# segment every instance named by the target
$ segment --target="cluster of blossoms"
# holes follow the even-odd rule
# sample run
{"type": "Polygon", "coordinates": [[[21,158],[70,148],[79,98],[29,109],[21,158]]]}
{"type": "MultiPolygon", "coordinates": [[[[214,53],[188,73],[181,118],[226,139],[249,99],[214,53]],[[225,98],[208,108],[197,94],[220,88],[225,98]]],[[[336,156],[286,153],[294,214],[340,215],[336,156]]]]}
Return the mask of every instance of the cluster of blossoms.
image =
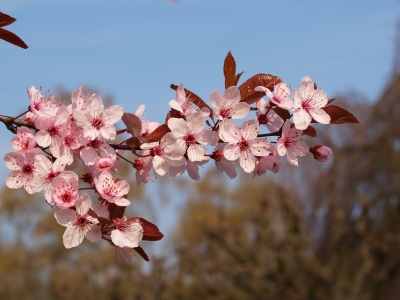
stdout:
{"type": "MultiPolygon", "coordinates": [[[[70,106],[60,105],[53,96],[44,96],[34,87],[28,88],[30,104],[25,120],[28,127],[20,126],[12,140],[13,153],[5,154],[5,165],[13,171],[7,176],[6,183],[9,188],[24,188],[30,194],[44,191],[44,197],[49,204],[58,208],[54,215],[60,225],[67,227],[62,239],[66,248],[78,246],[86,236],[89,241],[94,242],[104,239],[117,248],[117,260],[129,263],[131,248],[147,260],[148,257],[138,243],[142,240],[160,240],[163,236],[157,226],[142,218],[129,218],[123,214],[130,201],[126,198],[131,185],[116,176],[121,158],[131,164],[136,170],[137,184],[147,183],[151,177],[169,175],[173,177],[186,173],[195,180],[200,179],[199,167],[213,159],[218,170],[233,178],[237,176],[235,162],[246,172],[258,176],[270,171],[277,173],[281,165],[280,158],[285,155],[290,164],[298,166],[298,158],[311,152],[318,161],[326,161],[332,152],[328,147],[319,145],[309,148],[302,139],[304,134],[315,137],[316,131],[310,124],[316,122],[323,124],[357,123],[357,119],[344,109],[331,104],[325,92],[317,89],[315,84],[308,75],[302,79],[298,90],[291,92],[291,88],[275,76],[264,74],[255,75],[239,87],[235,86],[240,76],[231,68],[224,66],[226,89],[222,94],[216,91],[211,94],[209,107],[200,97],[181,86],[170,86],[176,90],[176,99],[169,102],[171,108],[167,115],[165,125],[143,119],[145,106],[141,105],[135,114],[123,112],[122,106],[117,105],[105,108],[100,97],[94,93],[84,93],[83,86],[72,93],[70,106]],[[80,194],[80,190],[91,190],[99,200],[93,205],[89,193],[80,194]],[[120,143],[110,144],[119,134],[130,134],[120,143]],[[117,131],[113,125],[121,119],[127,128],[117,131]],[[78,175],[75,171],[80,164],[85,165],[85,171],[78,175]],[[240,126],[232,122],[236,119],[245,119],[240,126]],[[256,111],[256,117],[252,119],[248,117],[251,111],[256,111]]],[[[229,64],[229,53],[224,65],[229,64]]]]}
{"type": "MultiPolygon", "coordinates": [[[[294,165],[298,165],[297,158],[305,155],[309,152],[309,148],[302,140],[303,130],[308,128],[313,119],[323,124],[328,124],[331,118],[322,108],[328,104],[328,97],[324,91],[314,89],[314,82],[307,76],[302,79],[299,91],[295,90],[292,99],[290,95],[290,87],[284,83],[279,83],[274,86],[273,92],[263,86],[256,87],[254,91],[261,91],[268,97],[267,101],[262,97],[255,101],[256,119],[246,120],[240,127],[231,120],[247,118],[251,110],[251,106],[242,100],[239,88],[235,86],[229,87],[221,94],[215,91],[211,95],[210,102],[213,108],[204,106],[196,108],[192,93],[184,89],[182,85],[176,88],[176,100],[171,100],[169,104],[172,109],[167,117],[167,121],[165,125],[142,122],[142,133],[137,138],[148,137],[152,132],[149,128],[155,129],[161,126],[167,126],[160,141],[150,142],[143,141],[139,148],[148,150],[146,158],[140,158],[142,165],[149,165],[147,172],[153,168],[156,173],[162,176],[168,172],[172,176],[178,176],[187,170],[190,177],[196,180],[199,179],[199,166],[213,159],[219,171],[224,172],[231,178],[235,178],[237,174],[233,163],[238,160],[240,165],[245,172],[257,175],[265,174],[269,170],[278,172],[280,165],[280,157],[286,155],[289,162],[294,165]],[[293,111],[293,124],[289,118],[284,119],[275,112],[274,108],[281,108],[287,111],[293,111]],[[260,126],[264,127],[270,133],[260,134],[260,126]],[[207,155],[205,145],[215,147],[207,155]],[[268,140],[269,135],[276,140],[268,140]],[[207,123],[210,129],[204,128],[207,123]]],[[[329,148],[325,146],[315,146],[323,149],[315,158],[321,161],[326,161],[331,153],[329,148]]]]}
{"type": "Polygon", "coordinates": [[[147,260],[148,258],[138,243],[142,240],[160,240],[163,236],[155,225],[141,218],[128,218],[124,215],[125,207],[131,203],[126,199],[130,186],[126,181],[113,177],[119,170],[118,157],[119,153],[107,143],[116,139],[117,134],[114,124],[120,120],[123,115],[123,106],[116,105],[106,109],[100,97],[93,93],[84,94],[82,85],[79,89],[73,92],[70,106],[59,105],[54,97],[50,96],[46,98],[34,87],[28,88],[30,104],[26,120],[32,124],[31,128],[21,126],[11,141],[14,152],[6,154],[4,160],[7,167],[13,171],[6,177],[6,185],[10,188],[24,187],[29,194],[44,191],[44,197],[49,204],[58,208],[54,215],[58,223],[67,228],[62,238],[65,248],[75,247],[82,243],[85,236],[90,242],[97,242],[104,239],[117,248],[117,260],[125,262],[130,262],[130,249],[134,249],[147,260]],[[93,190],[98,196],[99,201],[93,205],[91,197],[86,193],[80,194],[80,190],[93,190]],[[85,166],[85,173],[80,176],[74,171],[79,165],[80,160],[85,166]],[[90,186],[80,188],[79,180],[90,186]]]}

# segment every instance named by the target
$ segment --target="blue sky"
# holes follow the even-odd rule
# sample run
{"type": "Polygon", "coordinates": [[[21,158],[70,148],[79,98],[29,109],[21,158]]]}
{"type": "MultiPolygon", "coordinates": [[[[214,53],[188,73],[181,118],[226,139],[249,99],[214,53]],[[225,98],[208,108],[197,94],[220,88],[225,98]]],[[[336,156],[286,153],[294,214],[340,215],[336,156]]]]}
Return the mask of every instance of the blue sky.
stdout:
{"type": "MultiPolygon", "coordinates": [[[[237,71],[244,71],[242,81],[257,73],[268,73],[279,76],[287,83],[296,88],[303,76],[308,75],[331,97],[354,90],[362,93],[367,100],[374,101],[390,77],[393,56],[396,18],[399,14],[399,2],[394,0],[312,1],[222,0],[181,0],[174,4],[164,0],[57,0],[1,0],[0,11],[17,18],[17,22],[7,28],[21,37],[29,46],[29,50],[23,50],[0,40],[0,80],[2,84],[0,91],[1,114],[15,116],[24,111],[29,103],[25,87],[33,85],[54,91],[60,86],[71,92],[84,82],[102,96],[113,95],[116,104],[122,104],[127,112],[135,112],[139,104],[146,104],[147,119],[162,122],[168,109],[168,102],[176,96],[168,85],[181,83],[207,101],[214,90],[223,91],[224,81],[222,70],[223,61],[228,51],[232,51],[237,63],[237,71]]],[[[4,128],[0,132],[0,138],[3,143],[1,154],[12,151],[9,141],[13,135],[4,128]]],[[[4,165],[0,177],[4,179],[8,171],[4,165]]]]}

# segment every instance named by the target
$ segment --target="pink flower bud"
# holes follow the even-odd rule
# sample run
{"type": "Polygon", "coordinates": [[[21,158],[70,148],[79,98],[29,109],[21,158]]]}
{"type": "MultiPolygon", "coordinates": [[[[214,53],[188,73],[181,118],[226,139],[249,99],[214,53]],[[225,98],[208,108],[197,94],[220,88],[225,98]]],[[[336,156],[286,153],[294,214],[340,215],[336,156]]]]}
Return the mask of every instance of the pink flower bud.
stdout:
{"type": "Polygon", "coordinates": [[[329,147],[320,145],[316,145],[308,149],[313,154],[315,159],[319,161],[324,162],[328,161],[328,157],[332,154],[332,150],[329,147]]]}

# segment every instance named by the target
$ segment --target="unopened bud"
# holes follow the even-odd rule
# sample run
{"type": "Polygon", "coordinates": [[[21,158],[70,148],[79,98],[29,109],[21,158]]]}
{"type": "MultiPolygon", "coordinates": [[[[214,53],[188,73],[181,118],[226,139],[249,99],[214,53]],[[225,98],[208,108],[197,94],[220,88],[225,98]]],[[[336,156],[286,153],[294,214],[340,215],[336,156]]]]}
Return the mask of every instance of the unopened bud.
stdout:
{"type": "Polygon", "coordinates": [[[308,149],[313,154],[315,159],[319,161],[324,162],[328,161],[328,157],[332,154],[332,150],[329,147],[320,145],[316,145],[308,149]]]}
{"type": "Polygon", "coordinates": [[[142,160],[138,159],[140,160],[135,160],[133,164],[132,165],[135,169],[139,171],[142,170],[144,165],[142,160]]]}

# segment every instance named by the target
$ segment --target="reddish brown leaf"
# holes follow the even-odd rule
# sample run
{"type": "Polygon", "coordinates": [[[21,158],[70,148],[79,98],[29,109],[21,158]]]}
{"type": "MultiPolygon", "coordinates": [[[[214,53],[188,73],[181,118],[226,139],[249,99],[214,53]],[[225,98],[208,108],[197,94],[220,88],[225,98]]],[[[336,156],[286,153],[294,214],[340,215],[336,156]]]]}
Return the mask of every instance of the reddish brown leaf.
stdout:
{"type": "MultiPolygon", "coordinates": [[[[210,117],[212,117],[213,111],[201,98],[189,90],[185,88],[185,92],[187,99],[198,107],[201,108],[205,107],[206,108],[210,111],[210,117]]],[[[176,91],[177,90],[179,86],[172,84],[170,85],[171,89],[172,89],[176,91]]]]}
{"type": "Polygon", "coordinates": [[[358,119],[352,114],[348,111],[340,107],[334,105],[330,105],[322,108],[325,112],[329,114],[331,118],[330,124],[336,124],[355,123],[359,123],[358,119]]]}
{"type": "Polygon", "coordinates": [[[139,218],[139,220],[144,232],[143,233],[143,240],[154,241],[161,240],[164,236],[159,230],[157,226],[154,224],[142,218],[139,218]]]}
{"type": "Polygon", "coordinates": [[[112,220],[116,218],[120,218],[121,219],[124,215],[124,214],[126,207],[120,206],[115,205],[117,204],[112,203],[108,203],[108,207],[107,207],[109,212],[110,220],[112,220]]]}
{"type": "Polygon", "coordinates": [[[236,74],[236,63],[230,51],[229,51],[225,59],[224,64],[224,68],[223,68],[225,79],[225,89],[227,89],[232,86],[236,86],[243,72],[236,74]]]}
{"type": "Polygon", "coordinates": [[[146,261],[150,261],[147,255],[143,249],[143,247],[142,249],[139,245],[138,247],[132,248],[146,261]]]}
{"type": "MultiPolygon", "coordinates": [[[[28,47],[23,41],[23,40],[13,33],[9,31],[2,28],[0,28],[0,39],[2,39],[6,41],[22,48],[27,49],[28,47]]],[[[8,26],[16,21],[16,19],[6,14],[0,12],[0,27],[8,26]]]]}
{"type": "Polygon", "coordinates": [[[337,99],[335,98],[331,98],[329,99],[327,104],[329,104],[333,102],[333,101],[337,99]]]}
{"type": "Polygon", "coordinates": [[[126,144],[130,146],[132,150],[139,148],[140,148],[141,143],[139,139],[136,137],[132,137],[126,141],[126,144]]]}
{"type": "Polygon", "coordinates": [[[260,99],[266,95],[264,92],[257,91],[252,94],[240,100],[240,102],[244,102],[249,104],[250,105],[256,102],[260,99]]]}
{"type": "Polygon", "coordinates": [[[100,224],[101,228],[103,228],[108,225],[110,225],[113,223],[111,222],[107,219],[102,217],[96,217],[100,224]]]}
{"type": "Polygon", "coordinates": [[[9,25],[15,22],[16,20],[16,19],[6,14],[0,12],[0,27],[8,26],[9,25]]]}
{"type": "Polygon", "coordinates": [[[274,107],[273,110],[284,120],[282,121],[287,121],[285,120],[290,119],[290,114],[288,110],[278,107],[274,107]]]}
{"type": "Polygon", "coordinates": [[[2,28],[0,28],[0,39],[2,39],[10,43],[20,47],[24,49],[27,49],[28,47],[23,41],[23,40],[13,33],[9,31],[2,28]]]}
{"type": "Polygon", "coordinates": [[[165,124],[163,124],[156,128],[147,138],[145,142],[146,143],[150,143],[158,141],[160,141],[163,136],[168,132],[170,132],[170,131],[169,127],[165,124]]]}
{"type": "Polygon", "coordinates": [[[303,132],[304,135],[307,135],[311,137],[316,137],[317,135],[317,133],[314,127],[310,126],[308,126],[303,132]]]}
{"type": "Polygon", "coordinates": [[[268,74],[257,74],[252,77],[239,86],[240,93],[241,95],[241,99],[245,99],[256,92],[253,90],[258,86],[263,86],[271,90],[272,91],[275,85],[283,81],[279,78],[279,77],[268,74]]]}
{"type": "Polygon", "coordinates": [[[168,124],[168,120],[171,118],[182,118],[186,120],[185,116],[179,111],[176,110],[171,108],[171,110],[167,113],[165,121],[165,124],[168,124]]]}
{"type": "Polygon", "coordinates": [[[127,128],[127,131],[135,137],[139,137],[141,132],[142,126],[141,119],[134,114],[130,113],[124,113],[122,117],[122,121],[123,121],[127,128]]]}

